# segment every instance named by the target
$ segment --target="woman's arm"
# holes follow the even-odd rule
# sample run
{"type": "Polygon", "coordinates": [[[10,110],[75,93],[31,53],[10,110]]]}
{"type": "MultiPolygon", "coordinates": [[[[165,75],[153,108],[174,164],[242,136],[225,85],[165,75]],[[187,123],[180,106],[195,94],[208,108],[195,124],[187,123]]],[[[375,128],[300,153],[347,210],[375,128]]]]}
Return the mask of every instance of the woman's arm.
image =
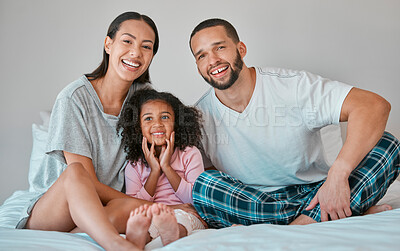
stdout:
{"type": "Polygon", "coordinates": [[[94,168],[92,161],[90,158],[84,156],[63,151],[66,161],[68,165],[72,163],[77,162],[81,163],[89,174],[89,175],[92,179],[94,185],[99,196],[99,197],[104,205],[108,203],[110,200],[118,198],[130,198],[129,196],[110,187],[100,182],[97,177],[94,168]]]}

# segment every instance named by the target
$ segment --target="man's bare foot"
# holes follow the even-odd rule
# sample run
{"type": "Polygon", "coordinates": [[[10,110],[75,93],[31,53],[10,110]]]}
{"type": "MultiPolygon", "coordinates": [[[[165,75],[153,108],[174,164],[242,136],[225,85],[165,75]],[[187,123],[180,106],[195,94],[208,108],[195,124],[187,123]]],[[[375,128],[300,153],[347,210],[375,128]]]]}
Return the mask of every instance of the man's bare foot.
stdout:
{"type": "Polygon", "coordinates": [[[393,208],[391,206],[387,204],[382,204],[384,205],[377,205],[370,207],[366,212],[365,211],[363,215],[379,213],[385,211],[392,210],[393,208]]]}
{"type": "Polygon", "coordinates": [[[126,239],[135,244],[138,248],[143,249],[150,240],[151,239],[148,232],[149,227],[151,223],[151,217],[147,213],[149,206],[147,205],[142,205],[130,213],[130,216],[127,222],[126,235],[126,239]]]}
{"type": "Polygon", "coordinates": [[[174,213],[172,209],[167,206],[163,204],[158,204],[156,203],[151,206],[152,221],[154,225],[157,229],[160,235],[162,242],[164,246],[170,243],[179,239],[179,227],[174,213]]]}

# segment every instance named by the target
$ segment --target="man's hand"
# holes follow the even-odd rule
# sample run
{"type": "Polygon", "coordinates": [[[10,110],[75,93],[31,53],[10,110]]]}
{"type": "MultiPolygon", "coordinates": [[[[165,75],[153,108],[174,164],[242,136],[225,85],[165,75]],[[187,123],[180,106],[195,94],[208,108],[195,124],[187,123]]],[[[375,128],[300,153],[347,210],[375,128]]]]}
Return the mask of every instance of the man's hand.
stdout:
{"type": "Polygon", "coordinates": [[[343,219],[352,215],[352,212],[350,208],[350,189],[347,175],[344,176],[331,174],[320,188],[315,196],[305,210],[312,210],[319,202],[321,211],[321,221],[328,221],[330,216],[331,220],[343,219]]]}

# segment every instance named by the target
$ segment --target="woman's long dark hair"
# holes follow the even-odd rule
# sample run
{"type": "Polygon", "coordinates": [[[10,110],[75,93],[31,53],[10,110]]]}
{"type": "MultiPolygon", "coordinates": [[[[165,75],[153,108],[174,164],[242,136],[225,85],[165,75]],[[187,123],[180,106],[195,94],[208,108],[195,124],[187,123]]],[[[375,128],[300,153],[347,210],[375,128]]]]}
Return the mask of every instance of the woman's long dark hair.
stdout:
{"type": "MultiPolygon", "coordinates": [[[[120,15],[113,20],[108,29],[107,36],[114,40],[116,34],[119,30],[122,23],[127,20],[138,20],[146,22],[152,29],[155,34],[155,39],[153,47],[153,56],[157,53],[159,45],[159,39],[157,27],[151,18],[145,15],[140,14],[136,12],[125,12],[120,15]]],[[[90,80],[95,80],[101,78],[105,76],[108,68],[109,62],[109,56],[103,47],[103,59],[98,68],[91,73],[84,75],[90,80]]],[[[140,83],[150,82],[149,68],[138,78],[133,82],[140,83]]]]}
{"type": "Polygon", "coordinates": [[[135,92],[129,99],[122,110],[117,126],[117,132],[121,134],[124,149],[127,154],[127,160],[135,162],[141,159],[146,163],[142,148],[142,140],[143,136],[140,124],[140,114],[142,105],[149,101],[156,100],[160,100],[165,102],[171,106],[174,112],[175,118],[174,124],[175,138],[175,146],[182,150],[189,146],[194,146],[201,149],[201,140],[202,136],[201,131],[202,126],[201,121],[202,117],[200,112],[194,107],[184,105],[178,98],[171,94],[166,92],[160,92],[147,88],[135,92]]]}

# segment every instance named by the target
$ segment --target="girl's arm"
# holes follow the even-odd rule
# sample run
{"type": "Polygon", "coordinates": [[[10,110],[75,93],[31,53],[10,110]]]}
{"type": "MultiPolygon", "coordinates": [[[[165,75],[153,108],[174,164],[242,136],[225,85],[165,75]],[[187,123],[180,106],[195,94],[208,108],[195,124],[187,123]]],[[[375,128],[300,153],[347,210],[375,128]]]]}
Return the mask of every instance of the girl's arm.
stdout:
{"type": "Polygon", "coordinates": [[[168,180],[175,192],[177,191],[181,182],[181,178],[182,179],[171,166],[169,163],[168,165],[163,168],[163,172],[164,172],[168,180]]]}
{"type": "Polygon", "coordinates": [[[155,193],[158,180],[161,174],[161,169],[160,164],[158,160],[155,156],[155,144],[153,140],[150,150],[148,147],[147,140],[144,136],[142,142],[142,149],[145,156],[145,158],[151,170],[149,175],[144,186],[148,194],[152,197],[153,197],[155,193]]]}
{"type": "Polygon", "coordinates": [[[118,198],[125,198],[130,197],[123,193],[116,190],[100,182],[97,177],[94,168],[92,161],[90,158],[84,156],[63,151],[66,161],[67,165],[72,163],[77,162],[81,163],[89,174],[95,187],[98,194],[103,204],[107,204],[110,200],[118,198]]]}
{"type": "Polygon", "coordinates": [[[160,155],[160,164],[161,168],[175,192],[177,191],[181,182],[181,178],[171,166],[171,157],[175,149],[174,144],[174,138],[175,132],[171,132],[170,140],[166,139],[167,145],[167,147],[163,146],[160,155]]]}
{"type": "Polygon", "coordinates": [[[144,188],[151,197],[153,197],[155,193],[159,177],[160,177],[161,173],[161,171],[159,170],[155,170],[151,169],[150,173],[145,183],[144,188]]]}
{"type": "Polygon", "coordinates": [[[185,173],[183,178],[182,178],[171,168],[177,176],[179,176],[179,182],[176,189],[174,188],[176,196],[184,203],[193,203],[192,195],[192,191],[193,185],[195,181],[202,172],[204,172],[204,167],[201,154],[199,150],[195,147],[190,148],[186,148],[183,156],[183,160],[179,161],[184,163],[185,167],[185,173]]]}
{"type": "MultiPolygon", "coordinates": [[[[141,162],[135,162],[133,165],[130,161],[126,166],[125,171],[125,178],[126,194],[132,197],[146,200],[147,201],[154,201],[154,193],[151,195],[142,183],[142,179],[147,178],[142,176],[147,176],[147,171],[143,172],[148,168],[144,166],[143,162],[139,161],[141,162]]],[[[147,180],[148,182],[148,177],[147,180]]]]}

